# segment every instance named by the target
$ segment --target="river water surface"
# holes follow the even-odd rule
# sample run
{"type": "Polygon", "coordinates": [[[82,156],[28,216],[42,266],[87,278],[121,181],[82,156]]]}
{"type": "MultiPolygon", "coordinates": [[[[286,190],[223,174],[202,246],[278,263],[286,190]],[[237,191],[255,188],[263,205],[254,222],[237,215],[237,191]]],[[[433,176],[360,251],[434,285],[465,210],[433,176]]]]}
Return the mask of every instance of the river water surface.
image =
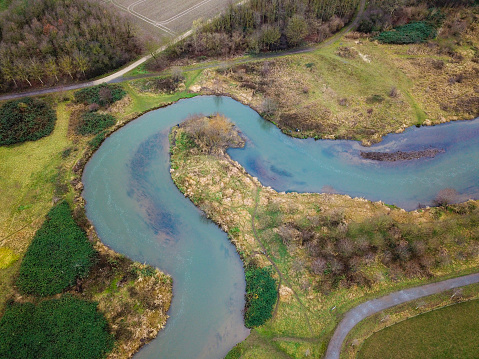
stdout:
{"type": "Polygon", "coordinates": [[[442,189],[453,188],[458,199],[479,198],[479,120],[458,122],[427,128],[411,128],[400,134],[387,136],[383,142],[368,149],[374,151],[421,150],[431,148],[445,150],[433,158],[387,163],[361,159],[359,152],[366,149],[354,141],[299,140],[285,136],[273,125],[265,121],[252,109],[226,97],[205,96],[182,100],[175,104],[146,114],[128,124],[108,138],[87,164],[83,177],[87,216],[95,226],[101,240],[113,249],[135,260],[159,267],[174,277],[173,300],[167,325],[157,338],[139,352],[134,358],[192,359],[197,358],[223,358],[230,349],[249,334],[242,321],[245,285],[242,264],[234,248],[220,229],[207,219],[175,188],[169,173],[168,130],[192,114],[208,115],[219,112],[231,119],[247,138],[246,148],[229,150],[230,155],[263,183],[280,191],[319,192],[337,192],[398,205],[408,210],[416,208],[420,204],[430,204],[442,189]]]}

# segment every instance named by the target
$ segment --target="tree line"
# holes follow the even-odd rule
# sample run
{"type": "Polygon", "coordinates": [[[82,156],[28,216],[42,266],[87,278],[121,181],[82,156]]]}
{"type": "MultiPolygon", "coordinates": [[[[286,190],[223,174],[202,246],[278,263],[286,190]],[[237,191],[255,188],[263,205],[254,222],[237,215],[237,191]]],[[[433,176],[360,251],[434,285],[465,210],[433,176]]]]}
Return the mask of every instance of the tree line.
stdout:
{"type": "MultiPolygon", "coordinates": [[[[339,30],[352,18],[359,4],[359,0],[253,0],[237,5],[232,4],[222,15],[209,22],[196,21],[193,25],[193,35],[184,40],[170,47],[167,53],[168,58],[175,58],[183,56],[222,56],[233,55],[247,51],[254,53],[262,51],[280,50],[298,46],[305,40],[318,42],[339,30]]],[[[156,61],[158,66],[161,58],[156,61]]]]}
{"type": "Polygon", "coordinates": [[[108,8],[88,0],[14,0],[4,12],[0,13],[0,90],[4,91],[13,88],[72,81],[76,79],[94,77],[129,62],[141,52],[141,44],[134,35],[128,21],[110,12],[108,8]]]}

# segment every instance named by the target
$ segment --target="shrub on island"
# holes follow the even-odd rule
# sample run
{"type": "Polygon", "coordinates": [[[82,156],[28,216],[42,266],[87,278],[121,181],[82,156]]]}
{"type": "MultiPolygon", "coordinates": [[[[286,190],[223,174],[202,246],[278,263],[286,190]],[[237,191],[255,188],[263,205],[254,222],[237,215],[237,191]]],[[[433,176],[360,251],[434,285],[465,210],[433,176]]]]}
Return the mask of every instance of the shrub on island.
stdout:
{"type": "Polygon", "coordinates": [[[263,324],[272,317],[272,311],[277,299],[276,281],[272,276],[271,268],[260,268],[254,265],[250,265],[245,269],[246,289],[245,300],[246,298],[244,318],[246,327],[251,328],[259,326],[263,324]]]}

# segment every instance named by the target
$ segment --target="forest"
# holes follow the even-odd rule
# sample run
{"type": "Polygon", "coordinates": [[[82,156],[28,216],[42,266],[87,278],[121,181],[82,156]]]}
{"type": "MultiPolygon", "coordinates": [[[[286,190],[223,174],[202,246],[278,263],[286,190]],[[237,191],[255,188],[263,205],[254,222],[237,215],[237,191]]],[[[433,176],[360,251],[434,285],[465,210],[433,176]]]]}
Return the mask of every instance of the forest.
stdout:
{"type": "Polygon", "coordinates": [[[137,57],[141,52],[142,48],[140,40],[134,36],[132,29],[127,20],[114,14],[107,8],[97,3],[86,0],[14,0],[6,10],[0,13],[0,91],[4,92],[10,89],[25,88],[46,84],[62,83],[94,77],[119,67],[137,57]]]}
{"type": "Polygon", "coordinates": [[[360,0],[279,0],[275,1],[263,0],[252,0],[237,6],[232,5],[220,16],[209,22],[195,21],[193,28],[193,35],[181,42],[170,47],[168,53],[169,58],[175,58],[179,56],[227,56],[245,52],[256,53],[263,51],[269,51],[282,50],[298,46],[306,39],[315,42],[320,42],[342,28],[353,17],[360,0]]]}

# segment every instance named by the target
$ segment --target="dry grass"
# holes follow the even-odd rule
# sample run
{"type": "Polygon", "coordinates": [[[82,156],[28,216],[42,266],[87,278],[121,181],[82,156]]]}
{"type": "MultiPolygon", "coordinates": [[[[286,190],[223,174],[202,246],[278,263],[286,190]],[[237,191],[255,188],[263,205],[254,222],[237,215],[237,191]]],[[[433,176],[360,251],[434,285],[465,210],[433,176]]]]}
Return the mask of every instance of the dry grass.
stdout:
{"type": "MultiPolygon", "coordinates": [[[[369,298],[401,288],[426,282],[431,279],[420,276],[390,275],[390,269],[377,258],[361,270],[366,276],[376,279],[369,285],[340,285],[325,294],[318,290],[321,286],[320,277],[311,272],[312,259],[305,247],[300,244],[300,238],[293,234],[293,240],[288,243],[278,238],[277,233],[282,223],[302,223],[306,219],[312,221],[319,216],[334,222],[338,217],[344,229],[353,222],[359,223],[381,215],[391,217],[399,223],[430,223],[438,219],[437,209],[428,209],[409,213],[398,209],[392,209],[382,204],[335,194],[315,194],[279,193],[270,188],[264,187],[228,156],[206,155],[195,150],[185,152],[174,149],[172,157],[172,177],[176,185],[210,218],[227,231],[246,264],[252,260],[263,266],[274,264],[277,278],[281,283],[279,303],[273,319],[254,331],[257,336],[253,343],[248,338],[241,346],[244,357],[264,358],[263,352],[275,348],[296,358],[302,358],[307,354],[319,356],[324,352],[328,337],[343,313],[356,304],[369,298]],[[259,238],[255,238],[251,220],[257,200],[258,206],[255,218],[255,226],[259,238]],[[275,218],[281,218],[281,223],[275,224],[275,218]],[[267,256],[263,254],[263,245],[266,250],[267,256]]],[[[474,260],[458,261],[431,271],[434,277],[455,275],[477,267],[477,255],[474,260]]],[[[462,249],[463,245],[451,246],[446,249],[452,255],[462,249]]],[[[454,213],[445,212],[440,214],[442,220],[454,219],[454,213]]]]}
{"type": "Polygon", "coordinates": [[[460,38],[440,38],[427,44],[401,45],[384,45],[350,36],[333,45],[324,47],[314,52],[226,67],[216,70],[205,70],[196,90],[208,93],[225,93],[252,107],[276,124],[287,134],[297,137],[360,139],[365,144],[377,142],[388,133],[399,132],[412,125],[421,124],[431,125],[457,119],[471,119],[479,115],[479,54],[479,15],[472,10],[455,9],[449,11],[445,27],[456,23],[458,18],[468,18],[460,38]]]}

